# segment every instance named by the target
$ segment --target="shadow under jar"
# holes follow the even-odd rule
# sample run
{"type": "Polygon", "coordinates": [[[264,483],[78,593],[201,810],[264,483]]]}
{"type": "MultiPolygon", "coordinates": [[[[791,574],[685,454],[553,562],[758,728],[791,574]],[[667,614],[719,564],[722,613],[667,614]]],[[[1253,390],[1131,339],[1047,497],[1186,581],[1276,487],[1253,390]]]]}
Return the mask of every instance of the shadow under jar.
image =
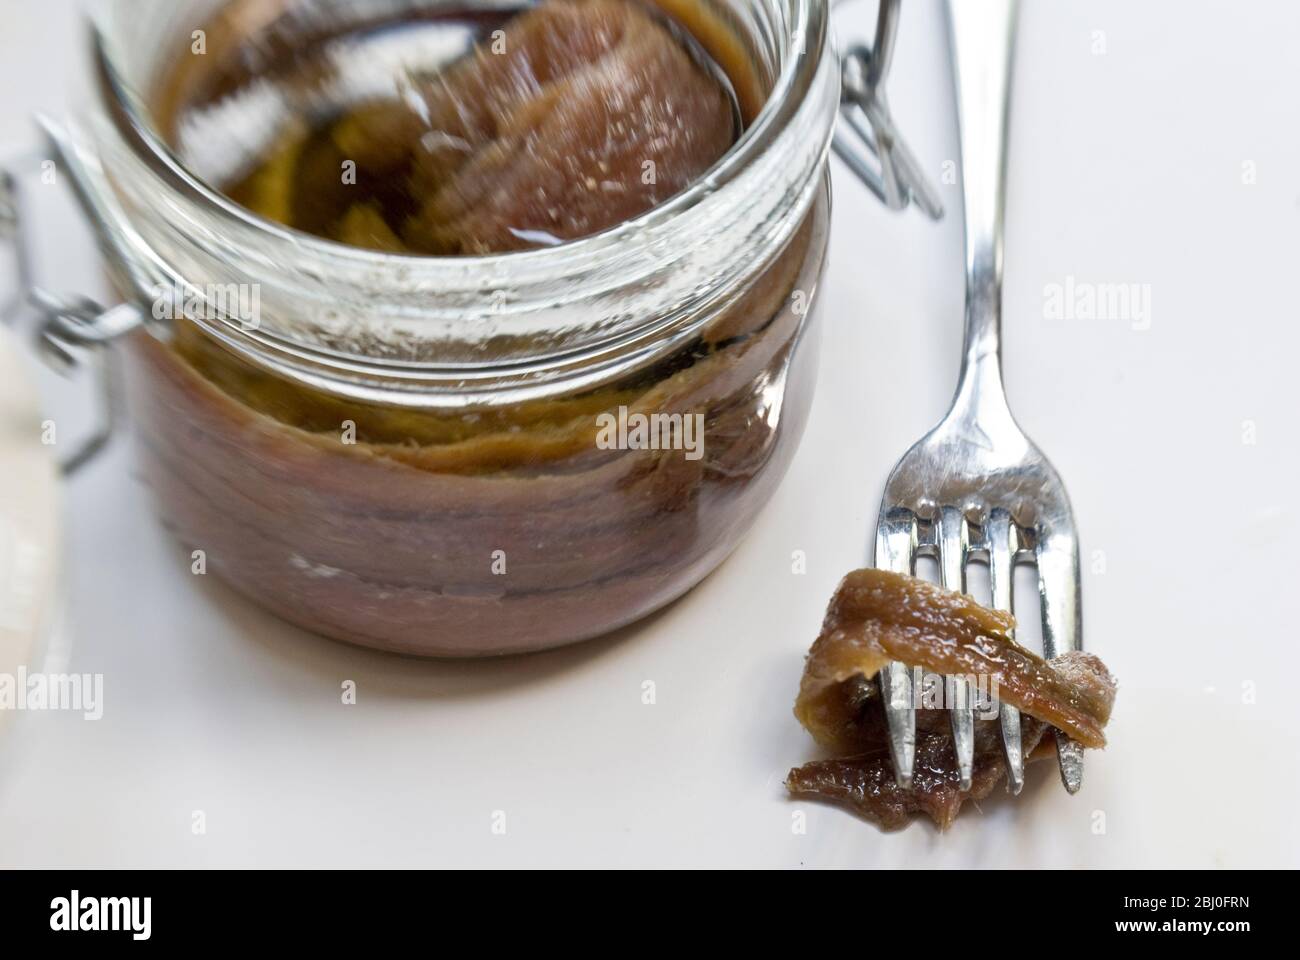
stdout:
{"type": "Polygon", "coordinates": [[[403,78],[465,55],[438,27],[450,19],[466,29],[460,43],[486,42],[511,10],[500,5],[382,0],[245,0],[241,2],[108,2],[96,25],[104,116],[93,142],[120,221],[109,225],[148,321],[125,341],[129,406],[145,471],[166,522],[226,582],[283,618],[323,635],[377,648],[430,656],[482,656],[543,649],[600,635],[644,616],[690,590],[734,549],[789,465],[810,406],[816,363],[816,291],[824,261],[829,213],[827,147],[838,101],[838,71],[827,41],[826,0],[657,0],[652,14],[688,40],[699,65],[719,70],[736,111],[736,141],[698,177],[631,219],[574,240],[528,228],[518,250],[437,255],[390,249],[402,226],[364,228],[354,245],[337,240],[352,212],[309,227],[248,200],[221,172],[241,168],[307,103],[324,114],[339,96],[401,97],[403,78]],[[340,76],[295,67],[286,83],[256,80],[311,43],[329,50],[340,76]],[[219,108],[190,123],[185,112],[199,102],[219,108]],[[412,22],[431,32],[419,43],[404,42],[412,22]],[[356,78],[337,66],[362,63],[356,78]],[[286,85],[298,111],[286,114],[286,85]]]}

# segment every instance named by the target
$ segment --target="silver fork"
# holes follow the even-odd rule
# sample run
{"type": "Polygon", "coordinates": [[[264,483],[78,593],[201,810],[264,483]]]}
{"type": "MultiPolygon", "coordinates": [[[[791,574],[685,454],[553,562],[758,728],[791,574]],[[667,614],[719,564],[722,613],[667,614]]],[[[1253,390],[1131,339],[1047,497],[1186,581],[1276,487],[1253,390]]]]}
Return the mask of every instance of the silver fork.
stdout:
{"type": "MultiPolygon", "coordinates": [[[[1071,508],[1059,475],[1014,421],[1004,394],[1000,356],[1002,246],[1008,99],[1018,0],[948,0],[948,12],[958,110],[963,176],[966,266],[965,346],[959,382],[950,410],[940,423],[902,456],[886,483],[877,529],[875,566],[914,575],[917,556],[938,556],[943,586],[967,593],[967,565],[971,560],[988,562],[994,608],[1012,609],[1013,564],[1033,560],[1038,569],[1044,655],[1048,658],[1081,647],[1079,559],[1071,508]]],[[[880,676],[897,782],[906,789],[912,782],[916,738],[911,681],[903,664],[891,662],[880,676]]],[[[970,788],[974,749],[974,721],[967,681],[955,677],[947,687],[955,696],[949,713],[962,788],[970,788]]],[[[999,706],[1000,731],[1008,766],[1008,790],[1018,794],[1024,781],[1019,712],[1008,704],[999,706]]],[[[1082,777],[1082,747],[1058,731],[1056,739],[1062,780],[1070,794],[1079,790],[1082,777]]]]}

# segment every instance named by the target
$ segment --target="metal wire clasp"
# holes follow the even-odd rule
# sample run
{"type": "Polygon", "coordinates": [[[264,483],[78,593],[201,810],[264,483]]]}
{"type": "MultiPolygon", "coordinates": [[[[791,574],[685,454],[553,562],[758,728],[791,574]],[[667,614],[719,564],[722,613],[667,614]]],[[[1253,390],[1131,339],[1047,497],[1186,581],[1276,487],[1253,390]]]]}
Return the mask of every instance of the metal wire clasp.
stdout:
{"type": "Polygon", "coordinates": [[[841,54],[842,86],[840,114],[843,122],[835,132],[832,145],[836,154],[890,210],[901,210],[913,203],[935,221],[945,213],[937,191],[901,137],[890,113],[883,84],[891,62],[902,0],[880,0],[875,39],[872,45],[855,44],[841,54]]]}
{"type": "Polygon", "coordinates": [[[93,459],[106,445],[123,417],[120,379],[116,354],[103,347],[140,326],[143,318],[135,305],[127,302],[106,308],[86,297],[56,295],[40,287],[35,277],[28,220],[23,216],[18,171],[31,157],[10,164],[7,169],[0,169],[0,245],[11,246],[13,295],[0,304],[0,322],[13,325],[26,310],[33,310],[38,318],[35,334],[38,350],[49,367],[66,376],[86,368],[94,379],[100,399],[94,425],[89,435],[60,461],[59,467],[68,476],[93,459]]]}

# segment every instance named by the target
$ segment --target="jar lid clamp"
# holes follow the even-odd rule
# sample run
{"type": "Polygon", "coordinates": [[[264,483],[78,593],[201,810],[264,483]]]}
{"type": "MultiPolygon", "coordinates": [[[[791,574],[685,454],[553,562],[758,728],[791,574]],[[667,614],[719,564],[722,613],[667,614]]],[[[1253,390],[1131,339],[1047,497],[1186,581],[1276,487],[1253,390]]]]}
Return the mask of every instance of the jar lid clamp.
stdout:
{"type": "Polygon", "coordinates": [[[845,122],[836,130],[832,144],[835,153],[887,208],[897,211],[914,204],[933,220],[941,220],[944,210],[936,189],[900,135],[890,112],[883,85],[891,63],[902,0],[880,0],[875,39],[871,46],[855,43],[841,55],[841,119],[845,122]]]}

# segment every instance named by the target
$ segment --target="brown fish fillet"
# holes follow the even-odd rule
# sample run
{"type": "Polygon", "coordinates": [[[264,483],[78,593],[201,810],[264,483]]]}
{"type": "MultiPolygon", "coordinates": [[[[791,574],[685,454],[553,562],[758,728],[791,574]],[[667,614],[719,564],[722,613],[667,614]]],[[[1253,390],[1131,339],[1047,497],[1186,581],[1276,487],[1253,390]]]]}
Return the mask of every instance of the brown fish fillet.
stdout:
{"type": "Polygon", "coordinates": [[[421,250],[446,254],[501,252],[589,235],[636,217],[684,189],[724,154],[738,135],[733,103],[721,80],[693,56],[662,22],[628,0],[552,0],[510,21],[498,39],[426,83],[427,127],[415,159],[412,194],[425,200],[403,230],[408,243],[421,250]]]}
{"type": "Polygon", "coordinates": [[[1007,774],[996,720],[977,720],[973,789],[962,793],[944,710],[917,710],[917,748],[913,787],[904,791],[895,782],[879,688],[873,677],[891,659],[935,673],[983,676],[997,682],[997,698],[1022,710],[1022,742],[1026,756],[1034,760],[1052,753],[1046,734],[1053,726],[1089,747],[1102,747],[1116,687],[1102,661],[1087,653],[1071,653],[1047,662],[1019,645],[1009,635],[1015,624],[1010,614],[985,608],[970,598],[905,575],[865,568],[846,576],[832,600],[821,633],[810,651],[795,708],[796,716],[822,746],[846,757],[812,762],[792,771],[786,783],[793,794],[818,796],[844,803],[889,830],[904,826],[916,813],[927,813],[942,829],[950,824],[965,800],[985,797],[1007,774]]]}

